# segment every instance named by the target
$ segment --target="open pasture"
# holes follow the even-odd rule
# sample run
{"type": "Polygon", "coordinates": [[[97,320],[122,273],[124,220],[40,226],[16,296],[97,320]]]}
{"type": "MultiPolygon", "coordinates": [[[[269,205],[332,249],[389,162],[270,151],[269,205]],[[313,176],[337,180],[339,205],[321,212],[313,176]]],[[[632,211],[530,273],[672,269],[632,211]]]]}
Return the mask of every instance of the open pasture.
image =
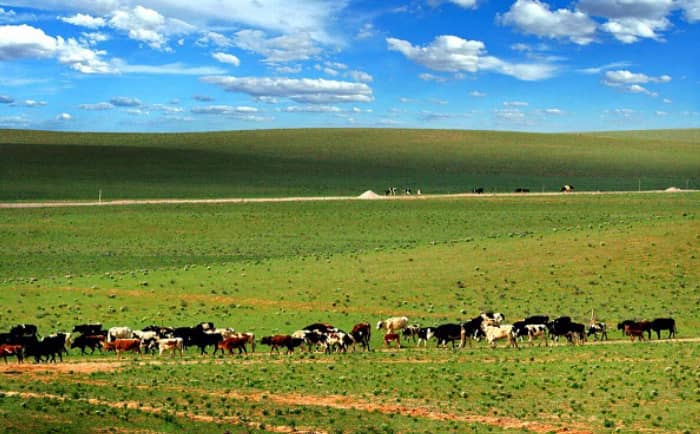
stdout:
{"type": "Polygon", "coordinates": [[[103,199],[322,196],[355,196],[369,189],[379,193],[390,187],[421,189],[425,193],[460,193],[478,186],[488,192],[511,192],[520,186],[535,191],[558,191],[563,184],[573,184],[578,191],[619,191],[664,189],[671,186],[693,189],[700,186],[697,169],[700,165],[698,130],[678,130],[638,133],[542,134],[478,131],[377,129],[300,129],[171,134],[60,133],[39,131],[0,130],[0,201],[63,200],[71,199],[96,200],[101,189],[103,199]]]}
{"type": "Polygon", "coordinates": [[[373,330],[371,353],[270,355],[264,345],[248,356],[202,357],[192,348],[182,361],[143,355],[118,360],[112,355],[79,356],[75,351],[62,366],[9,365],[1,369],[0,415],[13,415],[7,432],[45,431],[94,432],[97,425],[106,431],[288,432],[292,430],[328,432],[545,432],[567,429],[571,432],[695,432],[700,415],[700,344],[682,340],[700,337],[700,295],[698,261],[700,194],[687,193],[646,195],[507,197],[405,201],[153,206],[1,210],[0,281],[0,331],[20,322],[37,324],[43,333],[66,330],[79,323],[97,321],[107,326],[192,325],[203,320],[262,335],[291,332],[313,322],[329,322],[348,331],[356,323],[400,314],[421,325],[436,325],[468,318],[484,310],[501,310],[509,322],[531,314],[567,315],[586,323],[592,310],[610,326],[611,344],[541,347],[491,350],[482,343],[462,350],[418,349],[408,340],[401,350],[381,348],[381,332],[373,330]],[[613,328],[620,319],[674,316],[681,340],[675,342],[631,343],[613,328]]]}

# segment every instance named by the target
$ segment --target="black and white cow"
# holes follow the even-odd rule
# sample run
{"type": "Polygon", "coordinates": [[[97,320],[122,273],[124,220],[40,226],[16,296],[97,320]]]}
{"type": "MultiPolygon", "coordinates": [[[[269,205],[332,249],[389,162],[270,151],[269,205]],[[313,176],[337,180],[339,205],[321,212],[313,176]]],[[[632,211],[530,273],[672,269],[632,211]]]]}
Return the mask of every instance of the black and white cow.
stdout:
{"type": "Polygon", "coordinates": [[[587,336],[594,336],[595,341],[599,340],[608,340],[607,327],[605,322],[595,322],[588,327],[587,336]]]}

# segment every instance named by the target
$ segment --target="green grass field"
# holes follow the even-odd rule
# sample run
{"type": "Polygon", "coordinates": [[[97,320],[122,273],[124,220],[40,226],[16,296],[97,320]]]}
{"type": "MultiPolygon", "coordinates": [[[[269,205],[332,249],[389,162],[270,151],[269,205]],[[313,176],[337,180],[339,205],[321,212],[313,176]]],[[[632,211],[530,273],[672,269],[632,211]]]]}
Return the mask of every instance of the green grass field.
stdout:
{"type": "MultiPolygon", "coordinates": [[[[70,329],[76,324],[90,322],[139,328],[152,324],[183,326],[205,321],[262,336],[294,331],[314,322],[329,322],[347,331],[355,324],[403,314],[424,327],[468,319],[487,309],[504,312],[508,323],[530,314],[567,315],[587,323],[592,311],[609,326],[610,343],[490,349],[483,342],[464,349],[418,348],[410,340],[400,349],[382,347],[382,333],[373,329],[371,353],[270,355],[264,345],[246,356],[199,356],[193,348],[180,360],[157,356],[71,353],[65,362],[51,365],[0,363],[0,414],[3,433],[156,433],[345,432],[368,433],[560,432],[695,433],[700,419],[700,222],[700,192],[681,193],[493,196],[415,200],[162,205],[0,209],[0,332],[18,323],[36,323],[42,335],[70,329]],[[614,328],[619,320],[669,316],[676,318],[680,339],[631,343],[614,328]]],[[[568,182],[580,190],[636,190],[641,179],[642,189],[697,186],[700,161],[698,130],[541,134],[466,131],[329,129],[230,132],[193,134],[84,134],[5,130],[0,132],[0,201],[94,200],[101,188],[104,199],[174,197],[192,198],[309,195],[357,195],[369,188],[379,192],[392,185],[419,187],[426,193],[464,192],[479,184],[489,191],[511,191],[518,185],[551,192],[568,182]]]]}
{"type": "Polygon", "coordinates": [[[611,345],[557,346],[492,350],[481,344],[464,350],[418,349],[409,341],[402,350],[383,350],[379,331],[372,336],[373,353],[269,355],[262,345],[251,356],[202,357],[190,350],[183,361],[131,355],[119,363],[114,355],[72,356],[59,368],[21,368],[11,364],[0,372],[0,414],[11,421],[6,432],[96,432],[124,431],[169,432],[278,432],[292,429],[329,432],[548,432],[566,428],[571,432],[695,432],[700,414],[700,343],[627,343],[613,327],[620,319],[674,316],[681,338],[700,338],[700,286],[698,260],[700,193],[643,194],[465,198],[418,201],[348,201],[222,205],[182,205],[0,210],[0,303],[6,308],[0,318],[0,331],[20,322],[36,323],[44,333],[70,329],[74,324],[91,321],[137,328],[155,323],[179,326],[206,320],[262,335],[288,333],[316,321],[330,322],[342,328],[400,314],[425,326],[466,319],[488,309],[502,310],[511,321],[529,314],[569,315],[586,323],[592,310],[610,325],[611,345]]]}
{"type": "Polygon", "coordinates": [[[534,191],[558,191],[563,184],[573,184],[579,191],[661,189],[670,187],[699,188],[700,142],[698,130],[670,130],[646,132],[568,134],[542,134],[475,131],[366,129],[302,129],[179,134],[64,133],[0,129],[0,201],[59,200],[71,199],[96,200],[101,189],[104,199],[181,197],[185,198],[341,195],[355,196],[369,189],[380,193],[390,186],[420,188],[426,193],[452,193],[469,191],[477,185],[488,191],[508,192],[522,186],[534,191]]]}

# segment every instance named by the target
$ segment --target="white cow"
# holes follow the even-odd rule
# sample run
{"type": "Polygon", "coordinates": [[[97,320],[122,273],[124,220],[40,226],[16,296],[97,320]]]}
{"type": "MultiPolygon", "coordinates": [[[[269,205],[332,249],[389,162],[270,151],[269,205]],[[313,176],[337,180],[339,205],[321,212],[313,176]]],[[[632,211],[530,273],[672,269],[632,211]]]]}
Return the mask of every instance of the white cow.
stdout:
{"type": "Polygon", "coordinates": [[[494,326],[489,325],[484,327],[484,330],[486,337],[487,342],[490,344],[493,349],[496,345],[496,340],[507,339],[510,345],[511,346],[517,348],[517,342],[514,335],[512,325],[508,325],[494,326]]]}
{"type": "Polygon", "coordinates": [[[177,337],[179,338],[170,338],[160,339],[157,341],[159,352],[159,356],[162,356],[164,352],[168,351],[171,352],[171,356],[174,356],[176,352],[179,352],[181,358],[183,356],[184,344],[184,339],[177,337]]]}
{"type": "Polygon", "coordinates": [[[108,330],[107,337],[107,342],[112,342],[118,339],[129,339],[133,337],[133,333],[131,329],[127,327],[113,327],[108,330]]]}
{"type": "Polygon", "coordinates": [[[407,327],[408,323],[408,319],[405,315],[401,317],[392,317],[385,320],[380,320],[377,324],[377,330],[385,328],[387,334],[392,333],[396,333],[407,327]]]}

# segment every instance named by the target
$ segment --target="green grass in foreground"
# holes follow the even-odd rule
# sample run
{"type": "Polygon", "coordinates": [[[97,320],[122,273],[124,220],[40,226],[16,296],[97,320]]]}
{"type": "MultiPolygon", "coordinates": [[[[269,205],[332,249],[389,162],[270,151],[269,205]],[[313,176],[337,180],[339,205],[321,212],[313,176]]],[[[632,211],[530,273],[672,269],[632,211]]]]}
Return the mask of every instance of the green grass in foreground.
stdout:
{"type": "Polygon", "coordinates": [[[304,130],[272,130],[179,134],[139,134],[65,133],[11,130],[0,130],[0,201],[86,199],[95,200],[102,189],[103,199],[181,197],[185,198],[340,195],[356,196],[369,188],[380,193],[390,186],[420,188],[427,193],[466,192],[479,185],[489,191],[509,192],[524,186],[534,191],[558,191],[562,184],[574,184],[578,190],[638,190],[664,189],[670,186],[699,188],[700,153],[696,130],[677,130],[631,134],[537,134],[482,131],[364,129],[308,129],[304,130]]]}

